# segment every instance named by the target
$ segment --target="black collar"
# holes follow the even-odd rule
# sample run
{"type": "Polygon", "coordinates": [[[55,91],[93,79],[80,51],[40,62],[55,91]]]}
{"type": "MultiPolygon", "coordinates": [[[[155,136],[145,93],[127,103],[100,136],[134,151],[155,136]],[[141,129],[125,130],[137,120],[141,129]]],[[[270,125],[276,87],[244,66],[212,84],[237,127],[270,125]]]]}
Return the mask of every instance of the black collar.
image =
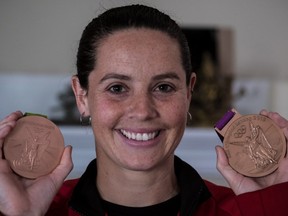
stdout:
{"type": "MultiPolygon", "coordinates": [[[[179,158],[175,156],[175,170],[179,186],[180,187],[181,201],[180,215],[183,216],[192,215],[198,205],[208,199],[211,195],[203,180],[195,170],[190,165],[183,161],[179,158]]],[[[102,208],[100,195],[95,182],[97,173],[96,164],[96,159],[94,159],[89,165],[84,173],[80,179],[73,192],[71,199],[68,206],[81,215],[90,216],[96,215],[99,216],[103,216],[106,214],[102,208]]]]}

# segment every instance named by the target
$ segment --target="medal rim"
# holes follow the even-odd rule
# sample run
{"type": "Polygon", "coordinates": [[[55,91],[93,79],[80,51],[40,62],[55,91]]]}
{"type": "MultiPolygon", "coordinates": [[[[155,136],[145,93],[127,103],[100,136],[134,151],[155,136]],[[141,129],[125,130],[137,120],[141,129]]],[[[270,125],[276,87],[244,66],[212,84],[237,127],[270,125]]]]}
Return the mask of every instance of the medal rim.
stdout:
{"type": "MultiPolygon", "coordinates": [[[[23,177],[30,179],[35,179],[42,176],[46,175],[53,171],[60,162],[64,148],[64,139],[63,135],[57,125],[48,119],[43,116],[37,115],[28,115],[24,116],[17,121],[15,126],[5,139],[3,145],[3,151],[4,157],[8,162],[12,170],[17,174],[23,177]],[[13,160],[15,160],[15,155],[11,153],[8,144],[9,142],[13,142],[13,138],[15,141],[20,134],[25,134],[24,129],[33,126],[28,126],[32,121],[37,126],[43,128],[47,127],[51,127],[51,129],[46,129],[48,133],[50,130],[53,134],[51,136],[55,137],[50,145],[57,146],[57,155],[55,155],[55,161],[50,161],[48,168],[41,172],[37,171],[24,171],[18,168],[13,165],[13,160]]],[[[28,140],[28,135],[27,135],[20,139],[23,140],[28,140]]]]}
{"type": "Polygon", "coordinates": [[[244,172],[239,168],[234,165],[231,161],[232,160],[232,156],[228,158],[229,165],[235,170],[239,173],[245,176],[252,177],[261,177],[266,176],[272,173],[277,170],[279,166],[279,162],[285,157],[287,149],[286,139],[283,132],[279,126],[273,122],[273,120],[266,116],[258,114],[248,114],[250,115],[245,115],[241,116],[233,121],[228,128],[224,136],[223,137],[223,143],[224,149],[227,155],[229,155],[229,151],[228,151],[230,143],[229,142],[230,139],[227,138],[229,134],[231,134],[236,127],[235,124],[240,121],[246,119],[250,117],[252,122],[253,123],[257,121],[258,122],[260,121],[254,119],[258,117],[261,118],[265,118],[265,121],[269,121],[269,124],[271,124],[275,127],[280,139],[283,146],[282,151],[276,165],[275,165],[270,169],[266,171],[253,174],[244,172]]]}

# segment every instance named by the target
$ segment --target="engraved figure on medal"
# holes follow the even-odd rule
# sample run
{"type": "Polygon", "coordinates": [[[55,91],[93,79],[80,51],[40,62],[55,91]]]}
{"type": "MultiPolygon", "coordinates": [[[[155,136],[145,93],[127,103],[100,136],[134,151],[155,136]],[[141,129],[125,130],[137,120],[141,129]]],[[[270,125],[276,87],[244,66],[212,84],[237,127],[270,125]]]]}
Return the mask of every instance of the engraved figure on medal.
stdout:
{"type": "Polygon", "coordinates": [[[29,137],[25,140],[23,151],[21,154],[20,158],[18,159],[13,160],[13,165],[19,169],[24,170],[31,170],[39,168],[40,160],[43,154],[43,153],[48,146],[50,142],[49,135],[50,137],[50,132],[44,133],[43,135],[43,129],[42,129],[38,127],[26,127],[27,131],[28,131],[29,137]]]}
{"type": "Polygon", "coordinates": [[[64,148],[64,138],[59,128],[54,123],[43,117],[39,116],[26,116],[19,119],[15,128],[5,139],[4,144],[4,155],[11,167],[13,171],[19,175],[30,179],[34,179],[49,173],[59,164],[64,148]]]}
{"type": "Polygon", "coordinates": [[[255,115],[247,115],[239,118],[233,122],[227,131],[223,141],[225,150],[228,157],[229,163],[233,169],[246,176],[255,177],[261,177],[270,174],[278,168],[278,162],[285,156],[286,148],[285,137],[279,128],[271,120],[266,117],[255,115]]]}
{"type": "Polygon", "coordinates": [[[248,154],[254,163],[256,168],[260,168],[261,169],[265,168],[270,164],[274,163],[277,164],[276,158],[275,157],[277,153],[277,150],[273,149],[271,145],[268,141],[263,130],[259,125],[255,126],[254,126],[252,122],[249,122],[250,126],[250,130],[251,136],[247,136],[246,139],[247,146],[248,150],[248,154]]]}

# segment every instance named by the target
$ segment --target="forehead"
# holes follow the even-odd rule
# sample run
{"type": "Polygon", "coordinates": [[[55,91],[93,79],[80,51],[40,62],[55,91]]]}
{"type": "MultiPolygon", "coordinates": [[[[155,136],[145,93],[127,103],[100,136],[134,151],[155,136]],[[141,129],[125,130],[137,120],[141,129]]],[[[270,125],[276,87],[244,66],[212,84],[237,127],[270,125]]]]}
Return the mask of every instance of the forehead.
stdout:
{"type": "Polygon", "coordinates": [[[170,36],[166,33],[162,31],[143,27],[144,28],[129,28],[125,29],[117,30],[105,37],[101,43],[102,45],[107,43],[112,44],[116,44],[119,42],[123,43],[127,42],[132,43],[131,45],[139,44],[143,44],[150,45],[148,44],[158,43],[158,45],[169,45],[169,46],[173,45],[177,46],[177,41],[170,36]]]}
{"type": "Polygon", "coordinates": [[[154,30],[145,28],[128,28],[130,29],[121,30],[114,32],[103,39],[97,49],[97,65],[104,63],[108,61],[112,64],[112,59],[115,61],[122,61],[133,62],[137,61],[137,63],[153,62],[155,64],[181,64],[180,51],[179,46],[177,41],[171,37],[166,33],[158,30],[154,30]]]}

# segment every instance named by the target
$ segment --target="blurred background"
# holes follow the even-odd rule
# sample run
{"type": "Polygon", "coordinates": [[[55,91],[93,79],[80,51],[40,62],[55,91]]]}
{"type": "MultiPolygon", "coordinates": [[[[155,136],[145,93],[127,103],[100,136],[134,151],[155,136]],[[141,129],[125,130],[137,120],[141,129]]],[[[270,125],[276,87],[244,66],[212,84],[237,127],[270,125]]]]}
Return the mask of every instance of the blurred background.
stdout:
{"type": "Polygon", "coordinates": [[[154,1],[100,0],[0,0],[0,118],[2,119],[12,111],[17,110],[46,114],[61,127],[67,142],[79,147],[79,151],[74,149],[76,166],[70,177],[78,176],[85,167],[89,157],[94,157],[94,146],[91,142],[92,132],[86,128],[78,128],[78,115],[70,87],[70,76],[76,73],[75,62],[78,43],[84,28],[92,18],[109,8],[134,3],[139,3],[156,7],[169,15],[178,22],[188,36],[188,40],[192,47],[194,66],[199,78],[195,91],[194,102],[195,106],[191,107],[194,121],[186,131],[183,143],[187,139],[188,143],[181,145],[189,147],[191,139],[197,140],[194,145],[203,148],[198,151],[187,152],[184,147],[187,160],[201,170],[201,174],[210,179],[219,179],[215,171],[214,145],[219,141],[213,130],[213,124],[229,107],[234,107],[242,114],[257,113],[263,108],[281,113],[284,117],[288,118],[288,102],[287,98],[288,88],[288,1],[282,0],[162,0],[154,1]],[[76,135],[88,137],[86,152],[82,154],[84,144],[74,143],[72,137],[76,135]],[[186,139],[195,131],[199,134],[203,133],[209,140],[200,140],[196,138],[186,139]],[[87,160],[81,161],[83,157],[87,160]]]}

